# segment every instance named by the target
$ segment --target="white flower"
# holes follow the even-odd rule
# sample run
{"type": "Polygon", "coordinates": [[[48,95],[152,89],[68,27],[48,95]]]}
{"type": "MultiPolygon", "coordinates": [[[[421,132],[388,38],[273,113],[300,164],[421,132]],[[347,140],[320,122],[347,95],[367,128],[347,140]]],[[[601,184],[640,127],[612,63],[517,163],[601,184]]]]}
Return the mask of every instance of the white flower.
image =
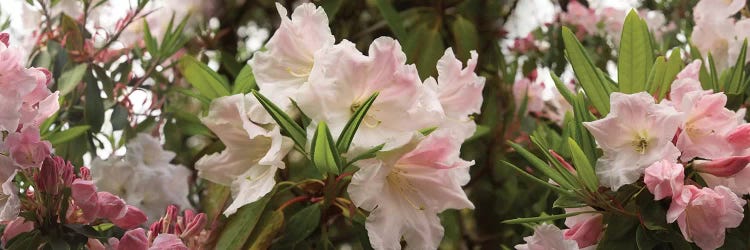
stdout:
{"type": "Polygon", "coordinates": [[[531,236],[524,237],[526,244],[515,245],[516,250],[578,250],[579,248],[577,242],[571,239],[564,239],[562,230],[553,225],[544,223],[538,226],[534,229],[534,234],[531,236]]]}
{"type": "Polygon", "coordinates": [[[591,122],[585,122],[584,126],[591,132],[599,146],[604,151],[604,155],[597,161],[596,172],[601,184],[616,190],[621,186],[635,182],[643,173],[645,168],[657,161],[663,159],[675,162],[681,152],[671,143],[683,116],[673,108],[665,104],[655,104],[654,98],[647,93],[625,94],[616,92],[611,94],[611,111],[605,118],[591,122]]]}
{"type": "Polygon", "coordinates": [[[387,142],[386,149],[405,144],[412,132],[428,127],[435,122],[433,114],[440,115],[442,111],[437,100],[429,98],[424,90],[414,65],[405,65],[406,57],[397,41],[386,37],[382,37],[375,40],[370,46],[368,56],[364,55],[356,49],[353,43],[345,41],[333,46],[318,54],[308,84],[303,85],[302,93],[296,100],[304,113],[314,121],[323,121],[327,122],[334,137],[338,135],[357,108],[376,92],[381,93],[372,105],[357,132],[352,145],[353,151],[370,148],[387,142]]]}
{"type": "Polygon", "coordinates": [[[279,127],[274,124],[271,118],[253,96],[237,95],[216,98],[211,104],[208,115],[200,120],[216,134],[226,147],[225,151],[205,156],[196,162],[195,166],[200,177],[219,184],[231,187],[234,200],[224,212],[227,216],[235,213],[238,208],[259,199],[272,190],[275,183],[275,174],[277,169],[285,167],[283,159],[292,147],[291,139],[281,136],[279,127]]]}
{"type": "Polygon", "coordinates": [[[435,131],[430,136],[420,140],[421,136],[415,136],[411,142],[398,149],[381,152],[376,158],[359,162],[360,171],[356,172],[348,189],[348,193],[356,205],[370,212],[366,222],[366,227],[371,244],[376,249],[400,249],[400,241],[403,236],[409,249],[437,249],[444,232],[437,214],[449,208],[455,209],[474,208],[473,204],[469,201],[452,171],[456,169],[467,168],[474,164],[459,158],[460,141],[441,131],[435,131]]]}
{"type": "Polygon", "coordinates": [[[134,138],[130,140],[126,146],[127,150],[124,157],[111,157],[106,160],[94,159],[91,164],[92,177],[98,189],[118,195],[128,203],[138,207],[147,215],[150,221],[158,220],[168,206],[173,204],[185,209],[192,207],[188,199],[189,191],[189,182],[192,172],[185,166],[170,164],[176,153],[163,149],[158,139],[147,134],[141,133],[134,138]]]}
{"type": "Polygon", "coordinates": [[[280,26],[265,46],[267,50],[256,52],[250,63],[261,93],[287,112],[293,113],[293,108],[289,99],[294,99],[298,90],[307,80],[313,67],[315,53],[334,44],[335,40],[328,25],[328,18],[322,7],[317,8],[311,3],[305,3],[297,7],[292,14],[291,19],[287,17],[287,11],[282,5],[277,3],[276,7],[282,20],[280,26]]]}

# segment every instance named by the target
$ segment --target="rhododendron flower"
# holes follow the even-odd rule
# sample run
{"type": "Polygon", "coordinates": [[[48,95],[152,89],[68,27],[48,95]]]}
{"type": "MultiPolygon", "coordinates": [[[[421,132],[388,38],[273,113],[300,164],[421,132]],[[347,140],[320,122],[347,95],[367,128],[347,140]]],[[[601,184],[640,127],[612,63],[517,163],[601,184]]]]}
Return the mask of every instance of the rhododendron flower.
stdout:
{"type": "Polygon", "coordinates": [[[216,183],[231,187],[234,200],[224,212],[227,216],[233,214],[240,207],[255,201],[269,192],[275,184],[275,174],[277,169],[285,167],[283,159],[292,147],[291,139],[281,136],[279,128],[273,121],[254,96],[234,95],[215,99],[211,104],[208,115],[200,120],[219,137],[226,147],[224,151],[202,157],[195,165],[199,176],[216,183]]]}
{"type": "Polygon", "coordinates": [[[680,195],[673,197],[672,202],[667,213],[667,222],[671,223],[677,221],[681,231],[685,239],[690,242],[695,242],[701,249],[715,249],[723,245],[726,231],[727,228],[734,228],[739,226],[744,216],[743,211],[743,206],[747,202],[733,193],[727,188],[722,186],[718,186],[712,189],[706,187],[702,188],[687,184],[680,195]]]}
{"type": "Polygon", "coordinates": [[[177,235],[171,234],[159,234],[154,240],[150,248],[149,249],[159,250],[163,249],[164,250],[189,250],[182,241],[177,235]]]}
{"type": "MultiPolygon", "coordinates": [[[[566,101],[556,86],[550,74],[550,68],[537,68],[531,72],[529,76],[516,80],[512,89],[515,102],[517,108],[522,107],[524,101],[526,101],[526,111],[541,117],[547,118],[559,124],[563,122],[566,112],[572,110],[572,106],[566,101]]],[[[571,84],[564,84],[571,92],[575,92],[575,86],[571,84]]]]}
{"type": "Polygon", "coordinates": [[[6,224],[1,237],[3,247],[6,247],[6,245],[10,240],[23,233],[32,231],[34,228],[34,221],[26,221],[24,217],[19,217],[6,224]]]}
{"type": "Polygon", "coordinates": [[[144,229],[140,228],[138,228],[127,231],[118,241],[112,242],[116,244],[110,244],[114,249],[121,250],[136,249],[140,250],[149,248],[149,242],[148,238],[144,229]]]}
{"type": "Polygon", "coordinates": [[[144,211],[152,221],[160,217],[162,212],[169,205],[174,204],[184,208],[190,208],[191,205],[187,197],[189,193],[189,183],[192,173],[189,169],[181,165],[174,165],[169,162],[175,157],[175,153],[163,149],[158,138],[140,132],[135,138],[130,140],[126,146],[127,151],[124,157],[111,157],[105,161],[98,158],[92,161],[91,168],[94,180],[99,190],[109,192],[119,196],[129,204],[133,204],[144,211]],[[110,176],[119,176],[115,180],[110,176]]]}
{"type": "Polygon", "coordinates": [[[750,155],[746,156],[737,156],[718,159],[708,161],[706,160],[693,160],[693,166],[696,171],[709,174],[716,176],[723,177],[728,177],[734,175],[740,171],[746,168],[750,163],[750,155]]]}
{"type": "Polygon", "coordinates": [[[591,122],[585,122],[584,125],[594,136],[600,148],[604,151],[604,155],[597,161],[596,172],[601,184],[615,190],[624,185],[632,183],[639,179],[644,169],[653,163],[663,159],[671,161],[675,161],[680,154],[679,150],[671,143],[680,122],[681,115],[673,108],[665,104],[655,104],[654,98],[647,93],[625,94],[616,92],[611,94],[611,111],[605,118],[591,122]]]}
{"type": "Polygon", "coordinates": [[[742,151],[750,148],[750,124],[742,124],[729,134],[727,136],[727,141],[738,151],[742,151]]]}
{"type": "Polygon", "coordinates": [[[47,141],[41,141],[39,129],[35,127],[26,127],[19,133],[12,133],[8,135],[4,145],[8,148],[9,154],[18,166],[23,169],[34,167],[40,167],[45,158],[48,157],[51,151],[51,144],[47,141]]]}
{"type": "Polygon", "coordinates": [[[560,15],[560,20],[564,23],[574,25],[578,29],[579,29],[577,33],[584,34],[593,34],[597,29],[598,18],[595,14],[594,10],[587,7],[580,3],[576,1],[570,1],[567,6],[567,12],[562,12],[560,15]]]}
{"type": "Polygon", "coordinates": [[[412,141],[400,148],[379,153],[375,159],[364,160],[359,163],[360,170],[356,172],[348,189],[348,193],[356,205],[370,212],[365,225],[372,245],[375,249],[400,249],[402,235],[410,249],[437,249],[444,232],[437,214],[449,208],[458,209],[475,207],[469,200],[451,171],[457,168],[466,168],[474,163],[459,159],[456,147],[451,148],[445,147],[445,140],[451,140],[451,136],[441,131],[435,131],[430,136],[420,140],[416,136],[412,141]]]}
{"type": "Polygon", "coordinates": [[[375,92],[380,93],[370,108],[352,143],[352,151],[366,150],[384,143],[386,149],[399,146],[407,142],[411,134],[415,131],[435,125],[436,119],[442,112],[439,102],[431,98],[421,98],[425,93],[415,66],[405,65],[406,57],[398,41],[385,37],[379,37],[370,46],[368,56],[362,55],[351,42],[343,41],[320,53],[309,79],[309,84],[303,86],[304,95],[299,95],[297,102],[302,111],[314,121],[326,121],[333,135],[338,135],[355,111],[375,92]]]}
{"type": "Polygon", "coordinates": [[[662,160],[654,163],[645,169],[644,182],[651,193],[654,194],[654,200],[660,200],[669,197],[680,195],[684,185],[684,169],[683,165],[666,160],[662,160]]]}
{"type": "Polygon", "coordinates": [[[467,61],[466,68],[462,68],[462,63],[455,56],[450,47],[439,60],[437,64],[438,77],[437,81],[431,77],[426,80],[424,84],[432,91],[436,93],[442,109],[445,113],[446,119],[441,126],[450,128],[462,138],[465,139],[473,135],[476,129],[476,124],[468,115],[480,113],[483,98],[481,93],[485,83],[485,78],[477,76],[474,72],[477,62],[477,54],[474,50],[470,52],[472,58],[467,61]]]}
{"type": "MultiPolygon", "coordinates": [[[[569,229],[563,230],[563,235],[566,240],[575,240],[580,248],[595,247],[603,231],[603,218],[602,214],[594,213],[585,213],[565,218],[565,224],[569,229]]],[[[590,207],[583,207],[581,208],[569,208],[565,209],[565,213],[570,213],[586,211],[596,211],[590,207]]]]}
{"type": "Polygon", "coordinates": [[[534,228],[534,235],[522,238],[525,240],[526,244],[515,245],[515,249],[520,250],[546,250],[550,249],[561,250],[578,250],[580,249],[577,242],[571,239],[564,239],[563,231],[553,225],[544,223],[534,228]]]}
{"type": "Polygon", "coordinates": [[[697,23],[705,20],[703,19],[718,18],[726,18],[731,16],[740,11],[745,5],[745,1],[741,0],[701,0],[695,5],[693,15],[697,23]]]}
{"type": "Polygon", "coordinates": [[[682,152],[680,159],[684,161],[688,161],[695,157],[710,159],[725,157],[731,155],[733,151],[731,144],[727,140],[728,134],[734,130],[739,124],[741,117],[744,117],[744,110],[736,113],[726,108],[727,96],[722,93],[716,93],[710,94],[703,91],[699,90],[686,93],[681,97],[681,104],[677,109],[685,113],[684,123],[680,127],[681,131],[677,140],[676,145],[682,152]]]}
{"type": "Polygon", "coordinates": [[[304,3],[297,7],[292,14],[291,19],[287,17],[287,11],[281,4],[275,3],[282,20],[280,26],[265,45],[266,51],[256,52],[250,63],[261,93],[268,97],[281,108],[288,112],[294,110],[290,98],[295,99],[300,88],[308,79],[315,61],[315,53],[333,45],[335,40],[328,25],[328,17],[321,6],[317,8],[311,3],[304,3]]]}
{"type": "Polygon", "coordinates": [[[704,180],[709,187],[725,186],[734,192],[735,194],[740,195],[750,194],[750,167],[746,167],[741,170],[733,175],[726,177],[722,177],[707,173],[700,173],[701,178],[704,180]]]}

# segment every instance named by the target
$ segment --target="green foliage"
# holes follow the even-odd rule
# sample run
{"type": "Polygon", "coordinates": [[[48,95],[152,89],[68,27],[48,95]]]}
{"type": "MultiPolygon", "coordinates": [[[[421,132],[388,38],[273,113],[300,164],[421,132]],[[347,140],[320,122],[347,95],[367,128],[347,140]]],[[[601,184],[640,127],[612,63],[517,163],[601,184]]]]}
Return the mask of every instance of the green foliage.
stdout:
{"type": "MultiPolygon", "coordinates": [[[[226,225],[219,236],[216,246],[217,249],[244,249],[244,247],[253,234],[260,234],[267,227],[273,227],[272,223],[268,223],[270,219],[265,217],[277,217],[272,210],[266,210],[269,202],[276,192],[276,188],[257,201],[242,207],[238,209],[236,213],[229,217],[226,225]],[[265,211],[270,211],[270,213],[265,211]]],[[[281,218],[283,221],[283,213],[281,218]]],[[[273,219],[278,221],[278,218],[273,219]]]]}
{"type": "Polygon", "coordinates": [[[198,90],[201,95],[211,100],[223,96],[231,95],[230,94],[229,86],[225,78],[221,76],[204,64],[199,61],[194,57],[190,56],[184,56],[180,59],[178,67],[189,83],[198,90]]]}
{"type": "Polygon", "coordinates": [[[326,123],[322,121],[318,123],[315,134],[313,135],[312,144],[310,150],[310,156],[312,159],[313,165],[317,168],[320,173],[324,174],[328,173],[335,174],[339,174],[342,166],[340,155],[326,123]]]}
{"type": "Polygon", "coordinates": [[[654,58],[650,34],[646,22],[640,18],[635,10],[631,10],[625,19],[620,44],[618,66],[618,75],[619,91],[628,94],[644,91],[646,88],[648,73],[651,69],[654,58]]]}
{"type": "Polygon", "coordinates": [[[603,116],[609,113],[609,96],[612,92],[616,91],[616,87],[609,83],[601,71],[596,68],[587,54],[584,48],[577,39],[574,34],[568,28],[563,28],[562,37],[565,44],[565,49],[567,57],[573,68],[576,76],[579,82],[594,106],[599,112],[603,116]]]}
{"type": "Polygon", "coordinates": [[[363,120],[366,119],[369,109],[379,94],[378,92],[375,92],[363,103],[357,109],[354,113],[341,132],[336,143],[337,150],[343,153],[348,152],[350,145],[354,138],[356,132],[363,120]]]}
{"type": "Polygon", "coordinates": [[[301,127],[288,115],[272,102],[258,92],[252,89],[251,93],[257,98],[259,102],[266,110],[286,134],[290,136],[295,143],[298,148],[304,153],[306,146],[306,141],[307,139],[305,130],[301,127]]]}

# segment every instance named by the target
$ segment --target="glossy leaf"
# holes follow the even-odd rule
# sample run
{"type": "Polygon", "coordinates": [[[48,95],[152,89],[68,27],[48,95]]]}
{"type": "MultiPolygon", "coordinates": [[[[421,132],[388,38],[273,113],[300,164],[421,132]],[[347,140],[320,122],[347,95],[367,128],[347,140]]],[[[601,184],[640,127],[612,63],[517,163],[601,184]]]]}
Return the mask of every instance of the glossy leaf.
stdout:
{"type": "Polygon", "coordinates": [[[306,140],[307,139],[305,130],[301,127],[295,121],[279,108],[268,99],[258,92],[254,90],[250,91],[257,99],[260,103],[281,128],[284,131],[288,134],[299,148],[305,150],[306,140]]]}
{"type": "Polygon", "coordinates": [[[223,96],[231,95],[225,79],[206,65],[195,58],[191,56],[184,56],[180,59],[178,67],[188,82],[200,92],[200,94],[210,99],[214,99],[223,96]]]}
{"type": "Polygon", "coordinates": [[[270,200],[275,194],[276,189],[274,189],[259,200],[242,207],[234,214],[228,218],[227,223],[220,234],[216,245],[216,249],[243,249],[243,247],[257,226],[262,226],[260,222],[262,216],[265,212],[270,200]]]}
{"type": "Polygon", "coordinates": [[[312,158],[313,164],[322,174],[328,173],[339,174],[342,166],[339,153],[326,123],[322,121],[319,122],[312,140],[312,144],[310,150],[310,157],[312,158]]]}
{"type": "Polygon", "coordinates": [[[256,88],[256,82],[250,65],[245,65],[239,73],[239,74],[235,80],[232,89],[232,94],[245,94],[256,88]]]}
{"type": "Polygon", "coordinates": [[[594,170],[594,166],[592,166],[591,162],[578,145],[572,138],[568,138],[568,145],[571,151],[574,166],[577,171],[578,175],[583,181],[586,186],[590,191],[595,192],[597,191],[599,186],[598,179],[596,175],[594,170]]]}
{"type": "Polygon", "coordinates": [[[293,247],[300,242],[304,240],[318,228],[321,218],[321,203],[314,203],[295,213],[289,219],[286,224],[285,235],[278,241],[285,246],[293,247]]]}
{"type": "Polygon", "coordinates": [[[574,70],[576,76],[584,90],[594,106],[599,112],[603,116],[609,113],[610,107],[609,98],[611,86],[605,86],[611,83],[602,77],[582,46],[573,33],[569,29],[564,27],[562,33],[566,54],[574,70]]]}
{"type": "Polygon", "coordinates": [[[87,69],[87,64],[80,64],[62,73],[59,79],[57,84],[57,88],[60,92],[60,96],[64,96],[71,92],[83,79],[87,69]]]}
{"type": "Polygon", "coordinates": [[[646,90],[647,77],[651,69],[654,58],[649,31],[647,26],[644,20],[640,18],[635,10],[631,10],[625,19],[623,26],[619,51],[618,68],[618,73],[619,91],[628,94],[640,92],[646,90]]]}

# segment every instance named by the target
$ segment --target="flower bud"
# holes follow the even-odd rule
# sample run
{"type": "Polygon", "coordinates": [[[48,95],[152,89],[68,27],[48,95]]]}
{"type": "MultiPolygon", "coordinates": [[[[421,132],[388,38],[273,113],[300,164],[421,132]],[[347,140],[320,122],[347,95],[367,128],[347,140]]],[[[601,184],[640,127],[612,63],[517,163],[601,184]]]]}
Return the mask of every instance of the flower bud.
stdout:
{"type": "Polygon", "coordinates": [[[9,46],[9,34],[7,33],[0,33],[0,43],[3,43],[6,47],[9,46]]]}
{"type": "Polygon", "coordinates": [[[112,221],[122,218],[127,212],[127,206],[124,200],[108,192],[98,192],[97,194],[99,209],[98,216],[96,217],[102,218],[106,218],[112,221]]]}
{"type": "Polygon", "coordinates": [[[125,233],[119,241],[115,249],[119,250],[142,249],[149,249],[149,242],[144,229],[140,228],[135,228],[137,229],[130,230],[125,233]]]}
{"type": "Polygon", "coordinates": [[[31,221],[27,221],[22,217],[17,217],[16,219],[7,224],[0,239],[2,240],[2,244],[4,248],[8,241],[23,233],[32,231],[34,228],[34,223],[31,221]]]}
{"type": "MultiPolygon", "coordinates": [[[[184,231],[181,235],[181,237],[185,238],[194,236],[198,236],[203,229],[204,229],[207,222],[207,218],[205,213],[199,213],[190,220],[186,220],[186,227],[184,231]]],[[[191,210],[186,210],[189,211],[191,210]]]]}
{"type": "Polygon", "coordinates": [[[744,124],[739,126],[732,132],[727,136],[727,140],[736,148],[743,149],[750,148],[750,124],[744,124]]]}
{"type": "Polygon", "coordinates": [[[46,157],[42,165],[40,172],[34,178],[38,189],[41,192],[53,195],[57,195],[62,189],[71,185],[75,177],[71,163],[58,156],[46,157]]]}
{"type": "Polygon", "coordinates": [[[127,209],[125,215],[119,218],[112,220],[113,223],[119,227],[125,229],[131,229],[139,226],[147,221],[147,217],[141,210],[136,207],[127,204],[127,209]]]}
{"type": "Polygon", "coordinates": [[[77,179],[72,182],[71,188],[71,196],[76,205],[82,209],[83,215],[84,220],[89,221],[93,221],[96,217],[99,211],[97,190],[95,186],[92,181],[88,180],[77,179]]]}
{"type": "Polygon", "coordinates": [[[750,156],[734,156],[731,157],[713,160],[709,161],[705,160],[697,160],[693,161],[693,166],[697,172],[707,173],[715,176],[724,177],[728,177],[733,175],[744,169],[750,162],[750,156]]]}

